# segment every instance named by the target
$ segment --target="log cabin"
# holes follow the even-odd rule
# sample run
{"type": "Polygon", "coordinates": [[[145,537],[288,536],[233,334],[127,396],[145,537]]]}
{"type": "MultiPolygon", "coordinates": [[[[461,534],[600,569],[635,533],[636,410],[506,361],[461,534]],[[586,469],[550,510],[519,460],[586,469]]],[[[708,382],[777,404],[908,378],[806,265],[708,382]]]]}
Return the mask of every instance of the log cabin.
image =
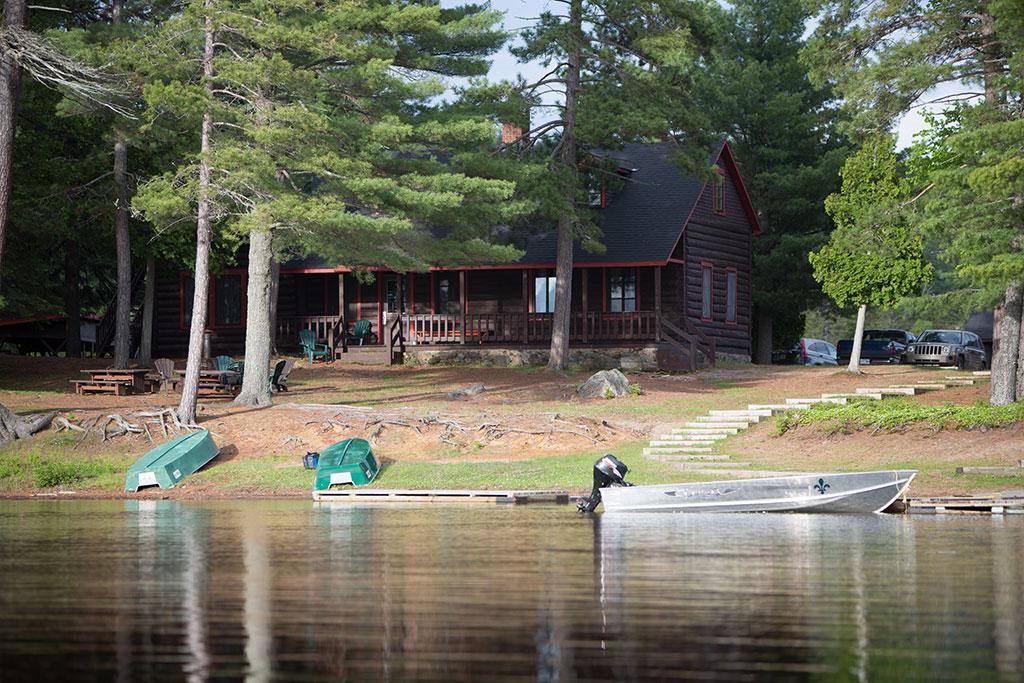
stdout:
{"type": "MultiPolygon", "coordinates": [[[[728,145],[723,142],[710,157],[717,172],[710,183],[684,176],[668,157],[669,147],[664,144],[631,144],[606,155],[622,175],[621,190],[592,192],[592,203],[599,215],[605,252],[597,255],[575,247],[572,292],[571,347],[618,357],[643,351],[653,364],[666,369],[693,368],[722,358],[751,359],[751,239],[761,232],[759,221],[728,145]]],[[[405,352],[442,354],[457,349],[485,355],[489,350],[546,349],[550,343],[555,285],[555,237],[549,233],[531,239],[516,263],[443,269],[401,274],[373,267],[374,282],[362,283],[349,268],[312,257],[281,264],[276,315],[276,340],[280,350],[296,348],[300,329],[310,329],[339,356],[372,352],[390,363],[405,352]],[[361,320],[368,320],[374,333],[360,349],[345,343],[345,332],[361,320]]],[[[161,267],[157,281],[153,354],[180,358],[186,354],[193,291],[191,273],[161,267]]],[[[243,268],[225,270],[211,277],[208,324],[214,354],[238,354],[244,349],[247,277],[243,268]]]]}

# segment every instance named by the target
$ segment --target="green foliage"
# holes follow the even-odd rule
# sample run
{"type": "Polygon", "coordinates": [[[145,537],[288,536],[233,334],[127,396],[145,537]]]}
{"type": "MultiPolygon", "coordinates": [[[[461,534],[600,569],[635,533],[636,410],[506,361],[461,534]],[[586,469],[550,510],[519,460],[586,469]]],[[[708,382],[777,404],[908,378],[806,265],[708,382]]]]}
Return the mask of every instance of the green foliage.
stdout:
{"type": "Polygon", "coordinates": [[[640,384],[638,383],[630,383],[628,390],[630,395],[637,396],[643,395],[644,393],[640,384]]]}
{"type": "Polygon", "coordinates": [[[610,387],[605,387],[603,394],[603,398],[607,399],[611,399],[615,398],[615,394],[610,387]]]}
{"type": "Polygon", "coordinates": [[[820,425],[833,432],[849,432],[868,429],[893,431],[915,424],[925,424],[937,429],[972,429],[986,427],[1003,427],[1024,421],[1024,403],[1020,402],[1008,405],[998,406],[980,402],[970,406],[948,404],[940,406],[931,406],[900,399],[887,399],[882,401],[867,400],[852,402],[846,405],[832,404],[817,404],[805,411],[791,411],[778,418],[776,426],[776,434],[780,435],[799,427],[820,425]]]}
{"type": "Polygon", "coordinates": [[[90,461],[60,461],[50,460],[41,462],[37,461],[31,466],[33,481],[38,488],[45,488],[72,485],[87,479],[115,473],[121,470],[109,463],[90,461]]]}
{"type": "Polygon", "coordinates": [[[827,197],[825,207],[837,226],[826,245],[809,256],[816,280],[822,284],[822,290],[840,306],[869,304],[873,306],[892,307],[903,297],[919,290],[932,277],[932,266],[923,260],[923,238],[906,224],[901,201],[905,194],[905,187],[900,179],[893,139],[889,136],[879,136],[868,140],[860,150],[845,162],[842,173],[842,192],[827,197]]]}
{"type": "Polygon", "coordinates": [[[3,479],[20,476],[24,470],[24,466],[21,460],[13,456],[0,457],[0,479],[3,479]]]}
{"type": "Polygon", "coordinates": [[[834,225],[822,208],[825,197],[839,188],[839,170],[849,151],[844,137],[836,132],[841,116],[830,88],[811,84],[807,67],[799,59],[808,14],[799,0],[738,0],[722,15],[721,50],[698,82],[698,97],[713,130],[720,131],[728,138],[757,209],[761,212],[763,233],[754,240],[752,296],[757,318],[772,318],[776,348],[789,348],[802,333],[802,312],[823,300],[821,290],[814,280],[806,254],[824,244],[834,225]]]}

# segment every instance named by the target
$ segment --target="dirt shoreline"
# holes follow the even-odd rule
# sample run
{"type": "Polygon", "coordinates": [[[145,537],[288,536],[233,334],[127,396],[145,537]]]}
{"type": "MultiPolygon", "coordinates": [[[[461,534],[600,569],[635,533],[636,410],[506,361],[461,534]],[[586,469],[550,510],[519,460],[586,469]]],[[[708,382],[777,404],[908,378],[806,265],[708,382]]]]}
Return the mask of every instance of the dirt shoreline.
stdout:
{"type": "MultiPolygon", "coordinates": [[[[368,438],[384,467],[376,485],[380,488],[446,488],[529,489],[532,478],[573,493],[588,492],[592,459],[608,451],[624,457],[641,483],[699,480],[684,470],[644,458],[639,452],[651,437],[715,409],[731,409],[865,387],[934,380],[952,371],[901,366],[869,366],[860,377],[837,368],[730,365],[691,374],[627,373],[644,394],[616,399],[579,399],[573,391],[591,373],[580,370],[561,375],[533,368],[401,367],[389,368],[338,363],[308,367],[302,362],[292,375],[291,392],[275,395],[275,406],[258,410],[233,406],[225,401],[203,401],[199,415],[200,426],[210,429],[222,453],[176,490],[124,494],[123,471],[153,444],[143,435],[102,439],[100,435],[50,431],[0,450],[0,499],[45,499],[214,500],[300,498],[311,495],[311,475],[301,469],[301,455],[349,437],[368,438]],[[29,472],[34,462],[96,463],[98,473],[59,487],[75,493],[63,494],[33,485],[29,472]],[[451,399],[448,393],[479,382],[487,390],[471,399],[451,399]]],[[[955,466],[1009,465],[1024,457],[1024,424],[997,430],[934,431],[913,429],[900,433],[823,434],[805,428],[777,438],[769,420],[723,442],[716,449],[760,469],[842,471],[913,466],[923,471],[912,488],[912,495],[960,494],[1024,488],[1017,480],[954,476],[955,466]]],[[[177,395],[76,396],[66,380],[97,361],[0,356],[0,402],[21,414],[53,409],[77,425],[97,425],[112,414],[126,416],[176,404],[177,395]]],[[[972,404],[987,398],[987,383],[924,394],[911,400],[927,404],[972,404]]],[[[158,428],[153,428],[156,443],[164,438],[158,428]]]]}

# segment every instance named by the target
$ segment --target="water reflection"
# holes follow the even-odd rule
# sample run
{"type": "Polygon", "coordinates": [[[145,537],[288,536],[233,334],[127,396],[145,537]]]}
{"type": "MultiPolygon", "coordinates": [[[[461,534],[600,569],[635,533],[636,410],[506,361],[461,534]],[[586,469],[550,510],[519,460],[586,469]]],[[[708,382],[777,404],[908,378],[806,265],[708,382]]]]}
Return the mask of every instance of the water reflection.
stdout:
{"type": "Polygon", "coordinates": [[[566,508],[378,508],[277,501],[186,504],[168,501],[48,502],[0,501],[0,680],[39,679],[245,678],[256,682],[280,678],[418,680],[528,679],[541,681],[710,679],[1019,680],[1023,659],[1024,518],[621,514],[581,518],[566,508]]]}

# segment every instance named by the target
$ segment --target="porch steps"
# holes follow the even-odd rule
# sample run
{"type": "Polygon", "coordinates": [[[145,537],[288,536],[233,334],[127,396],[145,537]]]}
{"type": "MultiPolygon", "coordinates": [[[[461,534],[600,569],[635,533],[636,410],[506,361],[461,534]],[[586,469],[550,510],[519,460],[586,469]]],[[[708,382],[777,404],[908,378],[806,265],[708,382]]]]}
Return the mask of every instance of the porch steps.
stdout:
{"type": "MultiPolygon", "coordinates": [[[[805,410],[816,404],[828,403],[843,405],[854,399],[881,400],[888,396],[913,396],[920,392],[941,390],[958,386],[966,386],[976,383],[974,378],[961,375],[948,377],[942,382],[928,382],[895,384],[882,388],[868,387],[858,388],[851,392],[822,393],[819,397],[803,398],[785,398],[783,403],[751,404],[744,409],[716,409],[668,431],[656,434],[642,451],[644,457],[673,464],[679,469],[691,474],[705,474],[730,477],[763,477],[796,475],[800,472],[750,469],[751,463],[732,461],[732,455],[713,453],[715,443],[736,434],[777,414],[789,411],[805,410]]],[[[986,375],[976,372],[975,376],[981,377],[986,375]]]]}

